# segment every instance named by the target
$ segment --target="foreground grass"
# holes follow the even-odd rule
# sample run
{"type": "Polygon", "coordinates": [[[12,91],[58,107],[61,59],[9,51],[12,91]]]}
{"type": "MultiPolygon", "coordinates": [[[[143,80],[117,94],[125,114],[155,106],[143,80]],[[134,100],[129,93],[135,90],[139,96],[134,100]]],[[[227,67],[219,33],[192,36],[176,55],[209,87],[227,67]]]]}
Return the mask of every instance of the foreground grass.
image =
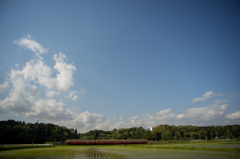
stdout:
{"type": "Polygon", "coordinates": [[[59,145],[55,146],[37,145],[10,146],[5,146],[2,148],[10,148],[4,151],[0,151],[0,159],[15,159],[19,158],[26,159],[57,159],[55,158],[64,159],[75,159],[79,158],[90,159],[141,159],[171,158],[182,158],[211,159],[239,159],[240,157],[240,141],[236,140],[226,140],[222,141],[204,141],[181,143],[182,142],[168,143],[163,143],[159,144],[155,143],[144,144],[120,145],[65,145],[61,146],[59,145]],[[226,148],[223,146],[229,146],[232,148],[226,148]]]}
{"type": "Polygon", "coordinates": [[[8,150],[23,149],[38,148],[45,148],[54,147],[54,145],[13,145],[9,146],[2,146],[0,147],[0,151],[8,150]]]}
{"type": "Polygon", "coordinates": [[[228,152],[240,153],[240,148],[220,148],[200,147],[184,146],[158,146],[160,147],[155,146],[153,147],[149,146],[145,146],[143,147],[139,146],[136,148],[147,148],[162,149],[171,149],[186,150],[196,150],[209,151],[213,151],[228,152]]]}
{"type": "Polygon", "coordinates": [[[240,153],[240,141],[238,140],[210,140],[206,141],[202,141],[182,142],[176,141],[178,142],[167,142],[159,144],[160,143],[155,142],[151,142],[145,145],[140,145],[134,147],[141,148],[146,148],[165,149],[172,149],[177,150],[175,149],[182,150],[193,150],[210,151],[214,151],[229,152],[240,153]]]}
{"type": "Polygon", "coordinates": [[[162,144],[160,145],[165,144],[187,144],[185,145],[190,144],[196,144],[194,145],[203,144],[239,144],[240,146],[240,140],[180,140],[176,141],[172,140],[167,140],[169,141],[148,141],[148,144],[162,144]]]}
{"type": "Polygon", "coordinates": [[[4,158],[5,159],[15,159],[19,158],[24,159],[65,159],[75,159],[80,158],[87,159],[146,159],[167,158],[165,159],[178,158],[184,158],[208,159],[240,159],[240,153],[236,153],[215,151],[203,151],[195,150],[195,151],[183,149],[174,149],[144,148],[138,148],[137,145],[128,146],[120,145],[108,146],[104,145],[100,146],[95,145],[79,146],[65,145],[67,146],[59,146],[44,148],[21,149],[15,150],[8,150],[0,152],[0,159],[4,158]]]}

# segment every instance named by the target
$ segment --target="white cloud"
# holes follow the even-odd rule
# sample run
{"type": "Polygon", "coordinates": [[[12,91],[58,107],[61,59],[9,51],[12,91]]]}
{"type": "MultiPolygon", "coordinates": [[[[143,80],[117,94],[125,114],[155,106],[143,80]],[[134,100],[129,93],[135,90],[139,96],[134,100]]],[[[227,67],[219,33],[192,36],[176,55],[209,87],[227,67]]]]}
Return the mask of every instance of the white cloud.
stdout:
{"type": "Polygon", "coordinates": [[[39,99],[36,103],[35,101],[33,108],[32,106],[32,111],[27,112],[26,115],[26,116],[30,117],[34,117],[44,119],[50,121],[55,121],[69,120],[73,120],[73,116],[72,115],[69,111],[64,108],[65,104],[61,102],[57,102],[57,101],[52,99],[50,100],[45,100],[39,99]]]}
{"type": "Polygon", "coordinates": [[[69,94],[65,96],[65,98],[69,98],[68,99],[73,97],[76,93],[76,91],[73,91],[69,92],[69,94]]]}
{"type": "Polygon", "coordinates": [[[84,89],[81,89],[81,91],[72,91],[68,93],[69,94],[65,96],[65,98],[70,99],[74,100],[72,101],[76,101],[80,98],[75,94],[79,94],[84,95],[85,93],[84,94],[84,89]]]}
{"type": "Polygon", "coordinates": [[[227,115],[227,119],[240,119],[240,111],[236,111],[238,112],[232,113],[227,115]]]}
{"type": "Polygon", "coordinates": [[[215,94],[211,91],[207,92],[203,95],[203,96],[199,98],[199,97],[194,98],[191,102],[193,103],[199,101],[203,101],[210,98],[211,97],[216,96],[216,94],[215,94]]]}
{"type": "Polygon", "coordinates": [[[217,100],[213,102],[216,104],[226,103],[230,101],[231,100],[225,99],[227,100],[217,100]]]}
{"type": "Polygon", "coordinates": [[[56,95],[57,96],[61,93],[51,90],[50,90],[46,92],[46,96],[51,98],[55,96],[56,95]]]}
{"type": "Polygon", "coordinates": [[[205,115],[210,109],[210,108],[205,107],[202,107],[198,108],[191,108],[188,110],[187,111],[187,116],[192,117],[199,117],[199,118],[205,115]]]}
{"type": "MultiPolygon", "coordinates": [[[[36,53],[37,58],[32,59],[24,66],[22,70],[18,70],[12,69],[10,75],[9,81],[4,83],[0,85],[0,89],[2,90],[8,87],[8,82],[12,83],[12,87],[8,96],[8,97],[1,101],[0,102],[0,113],[11,113],[22,116],[27,117],[34,117],[50,121],[54,123],[59,122],[64,120],[68,123],[80,122],[76,120],[80,116],[82,116],[81,120],[89,122],[88,124],[91,129],[94,125],[93,121],[97,123],[103,121],[103,115],[94,114],[87,112],[78,114],[69,110],[65,108],[65,104],[56,100],[45,100],[40,97],[41,93],[38,88],[40,86],[44,86],[44,90],[46,91],[46,97],[52,97],[60,95],[60,92],[64,92],[68,90],[70,86],[73,86],[73,77],[72,73],[77,68],[71,64],[65,63],[66,57],[63,53],[55,54],[53,57],[55,64],[54,68],[58,71],[56,78],[52,78],[52,68],[48,67],[44,60],[44,58],[39,55],[47,52],[47,49],[43,48],[40,44],[31,39],[31,35],[28,35],[27,38],[23,38],[18,41],[13,41],[18,45],[29,49],[36,53]],[[33,84],[34,81],[36,85],[33,84]]],[[[81,89],[79,92],[75,91],[70,94],[72,100],[76,101],[79,97],[75,94],[84,94],[84,89],[81,89]]],[[[19,65],[15,64],[16,68],[19,69],[19,65]]],[[[84,125],[84,121],[82,124],[84,125]]]]}
{"type": "Polygon", "coordinates": [[[220,119],[218,118],[222,117],[223,112],[222,112],[216,108],[201,107],[199,108],[192,108],[188,110],[187,109],[187,113],[186,115],[192,119],[202,121],[198,119],[201,119],[205,121],[213,120],[216,119],[220,119]]]}
{"type": "Polygon", "coordinates": [[[229,107],[228,104],[223,104],[220,108],[220,110],[225,110],[229,107]]]}
{"type": "MultiPolygon", "coordinates": [[[[44,60],[41,56],[37,56],[39,57],[35,59],[32,59],[28,62],[26,64],[22,70],[11,70],[11,78],[15,78],[14,77],[19,75],[23,75],[24,79],[30,81],[34,81],[39,84],[48,88],[46,89],[52,89],[56,88],[59,92],[66,92],[70,87],[74,85],[73,78],[73,70],[76,70],[76,67],[71,64],[68,64],[64,62],[65,56],[63,53],[59,53],[59,55],[55,54],[54,57],[53,57],[56,63],[54,67],[54,68],[58,70],[59,73],[56,76],[56,78],[52,78],[52,69],[45,64],[44,60]]],[[[80,94],[84,94],[84,90],[80,91],[82,92],[77,92],[80,94]]],[[[77,97],[73,98],[76,99],[76,98],[77,97]]]]}
{"type": "Polygon", "coordinates": [[[3,84],[0,84],[0,92],[9,87],[8,82],[4,82],[3,84]]]}
{"type": "Polygon", "coordinates": [[[78,96],[76,94],[72,99],[73,101],[77,101],[78,100],[78,96]]]}
{"type": "Polygon", "coordinates": [[[0,101],[0,105],[6,112],[10,113],[14,113],[18,115],[24,115],[26,112],[31,111],[32,103],[34,101],[38,99],[41,93],[40,93],[35,85],[31,85],[27,84],[21,76],[15,76],[15,77],[11,79],[12,85],[13,83],[13,87],[10,92],[9,97],[8,97],[2,101],[0,101]]]}
{"type": "Polygon", "coordinates": [[[119,119],[121,121],[124,119],[120,116],[119,119]]]}
{"type": "MultiPolygon", "coordinates": [[[[57,124],[64,125],[72,127],[81,128],[81,131],[84,132],[97,127],[102,124],[105,123],[105,119],[102,114],[91,113],[87,111],[82,113],[77,113],[65,108],[65,104],[52,99],[50,100],[42,100],[40,94],[42,93],[38,90],[37,86],[29,84],[24,78],[24,77],[20,72],[19,74],[14,71],[10,71],[13,74],[11,80],[13,87],[8,97],[2,101],[0,101],[0,113],[3,114],[11,113],[25,117],[32,117],[45,120],[57,124]]],[[[51,90],[47,92],[48,96],[53,96],[59,93],[51,90]]]]}
{"type": "Polygon", "coordinates": [[[184,114],[180,114],[175,117],[178,119],[182,119],[186,116],[184,114]]]}
{"type": "Polygon", "coordinates": [[[46,49],[38,43],[36,41],[32,40],[30,35],[27,35],[27,37],[21,38],[18,42],[17,40],[13,42],[16,44],[18,44],[18,45],[29,49],[37,54],[40,53],[38,54],[43,54],[47,52],[48,49],[46,49]]]}
{"type": "Polygon", "coordinates": [[[56,83],[56,79],[51,77],[52,73],[52,69],[45,64],[42,58],[36,58],[38,59],[33,59],[29,62],[27,62],[24,68],[20,71],[17,72],[23,75],[25,80],[31,80],[36,82],[40,84],[41,85],[45,86],[49,89],[51,89],[55,87],[56,83]]]}
{"type": "Polygon", "coordinates": [[[168,114],[170,111],[171,113],[171,109],[167,109],[165,110],[164,110],[157,112],[157,116],[160,116],[168,114]]]}
{"type": "Polygon", "coordinates": [[[34,52],[38,55],[36,59],[33,59],[29,62],[27,62],[25,67],[20,71],[16,71],[14,70],[16,74],[12,74],[13,76],[19,74],[20,74],[24,75],[24,79],[29,80],[33,80],[38,83],[45,86],[49,89],[56,88],[60,92],[66,92],[69,88],[69,87],[74,85],[73,78],[73,73],[76,69],[76,67],[71,64],[68,64],[64,61],[66,60],[66,56],[61,52],[60,53],[53,56],[53,60],[55,61],[55,65],[54,67],[58,72],[55,79],[51,77],[53,70],[45,64],[43,57],[41,57],[38,53],[42,54],[47,52],[47,49],[43,48],[40,44],[31,39],[31,35],[28,35],[27,38],[23,38],[18,41],[13,41],[20,46],[26,47],[34,52]]]}
{"type": "Polygon", "coordinates": [[[64,54],[60,52],[58,56],[56,53],[53,57],[56,63],[54,67],[59,73],[57,75],[56,79],[56,83],[57,85],[58,91],[63,92],[67,91],[70,86],[73,86],[73,71],[77,70],[76,69],[76,67],[71,64],[68,64],[64,62],[66,58],[66,56],[64,54]]]}
{"type": "Polygon", "coordinates": [[[217,108],[199,107],[201,108],[192,108],[188,109],[185,113],[180,114],[176,114],[172,113],[172,109],[167,109],[158,111],[155,116],[149,113],[142,116],[135,116],[129,117],[128,121],[124,122],[123,121],[112,123],[108,123],[110,124],[109,128],[113,129],[114,128],[122,128],[140,126],[147,128],[151,126],[156,126],[160,124],[179,125],[211,125],[214,123],[221,124],[225,122],[224,116],[224,112],[217,108]]]}

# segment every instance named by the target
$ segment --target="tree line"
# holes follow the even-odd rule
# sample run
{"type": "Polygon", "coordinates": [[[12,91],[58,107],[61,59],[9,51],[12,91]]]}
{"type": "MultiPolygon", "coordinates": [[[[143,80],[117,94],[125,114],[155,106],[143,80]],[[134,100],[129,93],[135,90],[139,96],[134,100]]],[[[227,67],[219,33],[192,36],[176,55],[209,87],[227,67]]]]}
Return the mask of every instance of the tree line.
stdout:
{"type": "Polygon", "coordinates": [[[49,123],[50,124],[40,123],[34,123],[36,124],[30,123],[26,123],[23,121],[8,120],[6,121],[0,121],[0,142],[4,143],[5,144],[28,144],[32,143],[34,136],[34,144],[38,143],[55,142],[63,141],[70,138],[79,138],[79,134],[77,133],[77,129],[70,129],[64,126],[60,126],[49,123]]]}
{"type": "Polygon", "coordinates": [[[193,140],[202,139],[206,140],[215,139],[240,139],[240,125],[211,126],[196,126],[188,125],[184,126],[166,125],[159,125],[155,127],[153,131],[140,127],[124,128],[118,129],[114,129],[110,131],[96,130],[91,130],[88,132],[81,134],[77,132],[77,129],[69,128],[64,126],[60,126],[49,123],[48,124],[42,123],[26,123],[23,121],[8,120],[6,121],[0,121],[0,141],[5,144],[27,144],[32,143],[34,137],[34,143],[58,142],[62,141],[63,142],[68,139],[98,140],[105,139],[135,139],[162,140],[193,140]]]}
{"type": "Polygon", "coordinates": [[[83,134],[80,134],[80,139],[145,139],[158,141],[161,140],[194,140],[201,139],[199,140],[222,139],[240,139],[240,125],[236,125],[216,126],[196,126],[188,125],[184,126],[180,125],[181,126],[169,125],[160,125],[155,127],[153,131],[147,130],[141,127],[125,128],[119,129],[115,129],[111,131],[93,130],[83,134]]]}

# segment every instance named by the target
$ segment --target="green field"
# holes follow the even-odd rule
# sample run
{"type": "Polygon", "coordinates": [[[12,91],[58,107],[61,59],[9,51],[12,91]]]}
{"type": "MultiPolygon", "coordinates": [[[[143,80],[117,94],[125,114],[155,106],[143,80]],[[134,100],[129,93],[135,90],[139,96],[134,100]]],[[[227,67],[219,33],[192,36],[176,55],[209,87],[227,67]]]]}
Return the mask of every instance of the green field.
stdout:
{"type": "Polygon", "coordinates": [[[13,158],[24,158],[28,159],[32,158],[41,159],[52,159],[56,158],[65,159],[103,159],[140,159],[173,158],[185,158],[208,159],[212,159],[216,158],[225,159],[240,158],[240,153],[239,148],[240,144],[239,141],[206,141],[208,142],[202,141],[204,142],[175,143],[168,143],[137,145],[111,145],[113,146],[105,145],[88,145],[90,146],[82,145],[70,145],[50,147],[40,148],[30,148],[12,150],[8,150],[0,151],[0,158],[4,158],[8,159],[13,158]],[[197,149],[201,147],[203,149],[197,149]]]}

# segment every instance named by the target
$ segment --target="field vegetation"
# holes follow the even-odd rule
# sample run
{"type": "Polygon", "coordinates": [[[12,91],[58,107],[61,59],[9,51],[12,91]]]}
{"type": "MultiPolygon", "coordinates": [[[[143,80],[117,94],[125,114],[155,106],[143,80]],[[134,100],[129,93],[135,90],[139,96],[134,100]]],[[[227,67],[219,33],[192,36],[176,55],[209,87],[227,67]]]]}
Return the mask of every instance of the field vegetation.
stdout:
{"type": "Polygon", "coordinates": [[[54,147],[54,145],[9,145],[5,146],[1,146],[0,148],[0,151],[8,150],[23,149],[38,148],[45,148],[54,147]]]}
{"type": "Polygon", "coordinates": [[[189,158],[194,159],[192,158],[201,159],[235,159],[240,158],[240,154],[238,151],[237,153],[217,151],[204,151],[196,150],[176,149],[172,149],[166,148],[168,149],[151,148],[141,147],[141,145],[116,145],[112,146],[106,145],[88,145],[90,146],[82,145],[63,145],[65,146],[60,146],[41,148],[37,148],[17,150],[8,150],[0,152],[0,158],[9,159],[23,158],[24,159],[31,159],[35,158],[40,159],[52,159],[56,158],[63,159],[118,159],[144,159],[148,158],[149,159],[164,158],[168,159],[175,158],[189,158]]]}

